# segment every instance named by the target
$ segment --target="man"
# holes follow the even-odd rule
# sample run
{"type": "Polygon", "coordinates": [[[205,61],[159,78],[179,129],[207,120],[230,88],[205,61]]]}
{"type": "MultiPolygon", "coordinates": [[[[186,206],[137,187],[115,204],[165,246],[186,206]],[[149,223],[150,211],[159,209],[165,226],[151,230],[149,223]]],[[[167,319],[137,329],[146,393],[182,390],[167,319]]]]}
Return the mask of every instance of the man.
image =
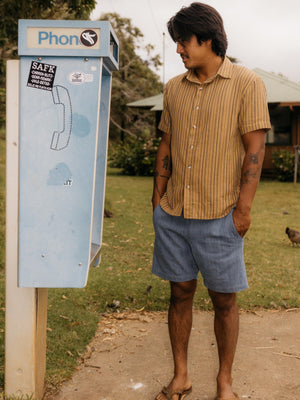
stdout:
{"type": "Polygon", "coordinates": [[[213,303],[215,314],[215,331],[219,356],[219,369],[217,377],[217,400],[229,400],[238,399],[238,395],[233,392],[231,371],[238,337],[239,321],[236,293],[248,287],[243,256],[243,238],[250,226],[250,210],[259,180],[264,156],[265,133],[270,127],[265,88],[262,81],[251,71],[241,66],[233,65],[226,56],[227,40],[221,17],[215,9],[202,3],[193,3],[188,7],[182,8],[168,23],[168,29],[172,38],[177,44],[177,52],[181,57],[187,72],[170,80],[166,86],[164,96],[164,107],[159,128],[163,133],[157,156],[153,196],[153,219],[155,231],[155,241],[152,273],[170,281],[171,295],[168,319],[170,337],[174,361],[174,375],[170,383],[157,395],[156,400],[181,400],[190,393],[192,388],[187,369],[187,351],[192,322],[192,305],[197,283],[197,276],[200,271],[213,303]]]}

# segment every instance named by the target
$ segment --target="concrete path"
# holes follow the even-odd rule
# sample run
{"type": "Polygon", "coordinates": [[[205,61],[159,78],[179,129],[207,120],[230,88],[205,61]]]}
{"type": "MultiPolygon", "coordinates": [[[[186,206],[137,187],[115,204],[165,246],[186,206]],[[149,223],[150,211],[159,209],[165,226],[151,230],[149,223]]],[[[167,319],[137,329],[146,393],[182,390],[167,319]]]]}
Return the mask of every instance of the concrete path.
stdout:
{"type": "MultiPolygon", "coordinates": [[[[101,319],[95,338],[87,349],[86,357],[70,381],[65,383],[57,395],[47,394],[46,399],[63,400],[153,400],[163,385],[167,384],[172,374],[172,357],[169,343],[166,313],[148,313],[118,314],[105,314],[101,319]]],[[[234,367],[234,389],[242,399],[265,400],[300,400],[300,310],[288,310],[286,311],[262,311],[241,313],[240,336],[234,367]]],[[[215,396],[215,377],[217,369],[217,352],[213,329],[213,313],[195,311],[189,351],[189,364],[190,374],[193,384],[193,393],[186,399],[193,400],[213,400],[215,396]]]]}

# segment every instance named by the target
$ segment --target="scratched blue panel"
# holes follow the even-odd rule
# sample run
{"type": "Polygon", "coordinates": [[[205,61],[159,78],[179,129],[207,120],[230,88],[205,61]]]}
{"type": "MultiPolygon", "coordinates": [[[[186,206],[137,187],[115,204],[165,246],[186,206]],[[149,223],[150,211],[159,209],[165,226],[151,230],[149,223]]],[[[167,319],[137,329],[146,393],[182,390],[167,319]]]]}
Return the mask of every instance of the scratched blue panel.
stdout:
{"type": "MultiPolygon", "coordinates": [[[[20,159],[20,197],[19,220],[19,287],[83,287],[86,282],[89,264],[93,193],[96,138],[98,127],[99,89],[101,70],[100,59],[93,58],[86,62],[83,58],[64,58],[46,57],[41,60],[29,57],[22,57],[21,65],[20,159]],[[52,90],[47,90],[47,81],[42,81],[41,88],[27,86],[32,65],[32,61],[57,67],[52,90]]],[[[45,80],[47,74],[40,70],[45,80]]]]}
{"type": "Polygon", "coordinates": [[[100,116],[99,123],[99,134],[97,154],[96,180],[95,193],[95,197],[93,219],[92,242],[97,245],[101,245],[103,219],[105,190],[100,190],[103,188],[105,189],[106,167],[107,150],[108,140],[108,127],[110,104],[107,100],[110,96],[111,86],[111,73],[103,67],[101,90],[100,116]]]}

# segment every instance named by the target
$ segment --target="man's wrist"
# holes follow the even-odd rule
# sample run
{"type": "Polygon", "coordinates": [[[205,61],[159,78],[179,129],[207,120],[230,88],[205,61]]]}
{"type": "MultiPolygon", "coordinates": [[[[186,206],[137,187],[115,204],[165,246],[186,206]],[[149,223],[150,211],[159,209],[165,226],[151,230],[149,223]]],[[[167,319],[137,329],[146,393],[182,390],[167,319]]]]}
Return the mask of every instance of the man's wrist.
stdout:
{"type": "Polygon", "coordinates": [[[236,210],[241,213],[241,214],[246,215],[250,214],[251,210],[251,205],[244,203],[242,203],[238,202],[236,206],[236,210]]]}
{"type": "Polygon", "coordinates": [[[151,202],[152,202],[153,210],[155,209],[158,204],[159,204],[161,199],[160,198],[159,196],[153,196],[151,202]]]}

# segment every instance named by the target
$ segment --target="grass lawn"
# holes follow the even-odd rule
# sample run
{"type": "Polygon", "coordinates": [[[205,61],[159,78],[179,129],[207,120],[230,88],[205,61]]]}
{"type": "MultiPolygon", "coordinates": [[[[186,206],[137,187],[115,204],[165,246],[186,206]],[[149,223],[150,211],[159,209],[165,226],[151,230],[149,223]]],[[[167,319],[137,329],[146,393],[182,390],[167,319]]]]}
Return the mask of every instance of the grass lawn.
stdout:
{"type": "MultiPolygon", "coordinates": [[[[104,227],[101,266],[91,268],[87,286],[83,289],[49,289],[47,361],[47,380],[55,386],[73,373],[76,362],[93,336],[102,312],[116,312],[116,302],[120,302],[118,310],[167,310],[169,295],[169,284],[151,274],[151,263],[154,237],[152,223],[152,209],[150,201],[152,190],[152,178],[118,176],[111,170],[107,178],[107,204],[114,217],[104,219],[104,227]],[[149,286],[153,286],[149,295],[146,291],[149,286]]],[[[238,296],[240,308],[247,309],[281,307],[292,308],[300,306],[299,290],[300,247],[292,247],[285,233],[286,226],[300,230],[300,182],[295,189],[292,183],[285,183],[262,181],[257,192],[252,213],[252,225],[245,239],[245,258],[250,288],[238,296]]],[[[4,138],[0,136],[0,215],[1,221],[0,230],[0,387],[3,387],[4,355],[4,229],[5,222],[4,199],[5,194],[4,181],[4,138]]],[[[195,308],[206,310],[212,308],[207,292],[200,280],[194,304],[195,308]]]]}

